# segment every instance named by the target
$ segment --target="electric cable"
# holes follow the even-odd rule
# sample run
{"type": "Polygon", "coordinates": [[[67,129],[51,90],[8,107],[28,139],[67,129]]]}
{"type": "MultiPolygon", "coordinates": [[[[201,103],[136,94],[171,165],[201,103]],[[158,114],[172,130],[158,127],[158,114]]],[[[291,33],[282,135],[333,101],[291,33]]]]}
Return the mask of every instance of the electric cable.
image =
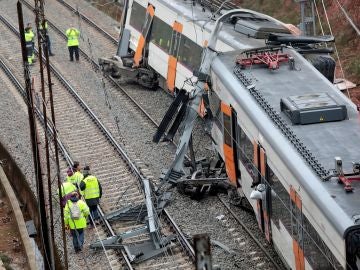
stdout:
{"type": "Polygon", "coordinates": [[[341,4],[340,4],[338,0],[335,0],[340,8],[344,14],[346,18],[350,24],[359,36],[360,36],[360,31],[356,25],[354,23],[350,17],[341,4]]]}
{"type": "MultiPolygon", "coordinates": [[[[342,75],[345,81],[345,85],[348,97],[349,98],[351,98],[350,94],[346,81],[345,76],[342,65],[339,54],[337,48],[336,44],[334,41],[334,46],[336,54],[339,64],[342,75]]],[[[330,33],[333,36],[332,28],[331,27],[327,12],[324,2],[324,0],[321,0],[324,11],[325,16],[326,18],[330,33]]]]}

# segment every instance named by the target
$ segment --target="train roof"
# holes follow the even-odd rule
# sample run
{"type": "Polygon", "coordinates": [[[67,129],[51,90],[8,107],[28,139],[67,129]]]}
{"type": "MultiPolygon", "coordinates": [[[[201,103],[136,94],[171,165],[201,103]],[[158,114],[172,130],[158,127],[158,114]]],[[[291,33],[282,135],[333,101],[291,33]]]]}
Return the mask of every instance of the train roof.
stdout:
{"type": "MultiPolygon", "coordinates": [[[[225,22],[219,34],[218,39],[222,41],[229,46],[235,49],[242,49],[265,46],[265,42],[263,33],[275,32],[280,33],[290,33],[289,29],[285,28],[283,23],[267,15],[250,10],[242,9],[244,13],[237,18],[237,23],[233,24],[225,22]]],[[[199,4],[193,5],[192,1],[176,0],[172,1],[162,0],[157,0],[165,6],[184,17],[186,21],[192,22],[202,29],[206,29],[210,34],[214,27],[216,20],[222,13],[228,10],[220,10],[216,15],[207,8],[203,7],[199,4]]],[[[202,45],[202,41],[199,41],[202,45]]]]}
{"type": "MultiPolygon", "coordinates": [[[[320,165],[330,173],[335,167],[334,157],[342,157],[344,173],[352,173],[352,162],[360,162],[360,152],[358,148],[360,140],[360,127],[359,114],[354,104],[335,87],[305,59],[294,50],[286,48],[283,52],[295,60],[295,68],[291,70],[288,63],[281,63],[279,69],[273,70],[257,64],[240,70],[250,80],[251,86],[257,90],[317,160],[320,165]],[[288,116],[281,110],[280,103],[281,99],[300,97],[310,95],[324,97],[324,95],[334,103],[347,108],[347,119],[340,121],[302,125],[294,125],[288,116]]],[[[224,85],[237,102],[244,102],[245,97],[244,92],[250,93],[234,73],[235,62],[242,51],[235,51],[219,54],[212,63],[212,71],[224,85]]],[[[348,193],[344,191],[344,185],[338,184],[337,179],[332,178],[325,182],[312,170],[317,179],[316,185],[320,184],[328,192],[327,200],[331,197],[346,214],[351,221],[360,214],[360,181],[354,181],[350,184],[354,187],[353,192],[348,193]]],[[[299,177],[299,182],[308,185],[307,192],[312,194],[320,204],[325,203],[320,201],[325,197],[308,181],[313,181],[302,176],[300,170],[299,177]]],[[[267,117],[266,123],[256,122],[262,134],[265,127],[271,129],[278,129],[258,103],[256,104],[267,117]]],[[[290,164],[297,162],[285,154],[282,159],[290,168],[299,167],[299,164],[290,164]]],[[[258,116],[252,108],[248,108],[247,112],[252,120],[259,121],[258,116]]],[[[281,138],[289,143],[289,139],[282,133],[281,138]]],[[[304,157],[302,157],[302,162],[311,169],[304,157]]],[[[287,146],[279,145],[279,140],[277,148],[287,146]]],[[[270,138],[273,133],[269,132],[270,138]]],[[[250,99],[255,100],[252,95],[250,99]]],[[[294,146],[293,150],[298,152],[294,146]]]]}

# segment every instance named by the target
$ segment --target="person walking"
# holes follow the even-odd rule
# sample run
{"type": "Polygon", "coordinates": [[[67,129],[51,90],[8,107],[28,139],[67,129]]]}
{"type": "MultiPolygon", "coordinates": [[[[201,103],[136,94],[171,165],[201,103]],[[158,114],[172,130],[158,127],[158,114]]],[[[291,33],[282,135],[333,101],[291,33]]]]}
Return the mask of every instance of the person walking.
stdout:
{"type": "Polygon", "coordinates": [[[86,203],[89,206],[91,218],[90,222],[92,225],[92,227],[99,224],[99,216],[98,212],[97,207],[102,196],[102,188],[100,183],[97,178],[93,175],[90,174],[90,168],[89,166],[85,166],[83,170],[84,178],[80,183],[80,189],[83,193],[86,203]]]}
{"type": "Polygon", "coordinates": [[[67,42],[67,44],[69,52],[70,57],[70,61],[74,61],[73,56],[75,54],[76,61],[79,61],[79,50],[78,45],[79,47],[79,41],[80,31],[72,26],[70,28],[66,30],[67,42]]]}
{"type": "Polygon", "coordinates": [[[58,194],[61,198],[60,203],[62,207],[65,207],[67,200],[70,199],[71,196],[74,191],[75,193],[77,189],[75,185],[74,185],[70,182],[67,181],[67,177],[64,182],[61,184],[60,189],[57,190],[58,194]]]}
{"type": "MultiPolygon", "coordinates": [[[[45,39],[47,47],[49,57],[50,56],[54,56],[51,49],[51,42],[50,37],[48,31],[48,24],[46,20],[42,23],[40,23],[39,28],[40,31],[42,35],[45,39]]],[[[44,53],[45,51],[46,46],[43,46],[44,53]]]]}
{"type": "Polygon", "coordinates": [[[29,65],[31,65],[33,64],[34,56],[34,38],[35,36],[32,30],[31,25],[32,24],[28,23],[25,29],[25,41],[27,56],[27,60],[29,65]]]}
{"type": "Polygon", "coordinates": [[[82,181],[84,177],[82,173],[81,174],[81,170],[80,163],[78,161],[74,161],[73,167],[72,170],[73,174],[71,175],[67,178],[69,182],[71,182],[73,184],[79,189],[80,182],[82,181]]]}
{"type": "Polygon", "coordinates": [[[73,192],[69,200],[68,200],[64,209],[64,221],[66,230],[70,229],[71,235],[73,239],[73,246],[76,253],[81,252],[84,242],[85,233],[84,230],[87,225],[87,218],[89,214],[89,209],[86,203],[78,198],[78,194],[75,192],[73,192]]]}

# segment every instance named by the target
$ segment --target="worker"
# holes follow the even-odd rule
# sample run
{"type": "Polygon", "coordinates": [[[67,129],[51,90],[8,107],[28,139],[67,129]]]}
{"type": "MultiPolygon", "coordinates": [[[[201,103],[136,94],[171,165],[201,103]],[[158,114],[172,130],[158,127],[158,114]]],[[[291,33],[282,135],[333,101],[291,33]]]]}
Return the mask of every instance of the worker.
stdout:
{"type": "MultiPolygon", "coordinates": [[[[42,35],[45,40],[47,47],[49,57],[50,56],[54,56],[51,49],[51,42],[50,37],[48,31],[48,24],[46,20],[45,19],[44,23],[40,23],[39,28],[40,31],[42,35]]],[[[43,46],[44,53],[45,51],[46,46],[43,46]]]]}
{"type": "Polygon", "coordinates": [[[68,178],[69,181],[73,184],[79,189],[80,182],[82,181],[84,177],[82,173],[81,174],[81,170],[80,163],[78,161],[74,161],[73,167],[72,172],[73,170],[73,175],[68,178]]]}
{"type": "Polygon", "coordinates": [[[79,50],[78,45],[79,47],[79,41],[80,31],[75,28],[71,26],[70,28],[66,30],[67,42],[67,44],[68,48],[70,57],[70,61],[73,61],[73,56],[75,52],[75,55],[76,61],[79,61],[79,50]]]}
{"type": "Polygon", "coordinates": [[[57,192],[60,197],[61,195],[61,198],[60,203],[62,207],[65,207],[65,205],[67,201],[71,196],[72,193],[77,190],[76,186],[74,185],[70,182],[66,181],[66,178],[65,180],[61,185],[57,192]],[[60,191],[61,189],[61,193],[60,191]]]}
{"type": "Polygon", "coordinates": [[[84,230],[87,225],[87,218],[89,214],[89,209],[85,202],[79,199],[77,192],[73,192],[69,200],[68,200],[64,209],[64,222],[66,230],[70,229],[71,234],[73,238],[73,244],[75,252],[77,253],[81,251],[84,243],[84,230]]]}
{"type": "Polygon", "coordinates": [[[33,64],[34,56],[34,38],[35,36],[32,30],[31,25],[32,24],[27,24],[26,28],[25,29],[25,41],[27,56],[27,60],[29,65],[31,65],[33,64]]]}
{"type": "Polygon", "coordinates": [[[67,171],[66,181],[72,183],[72,176],[74,175],[74,171],[72,167],[69,167],[67,171]]]}
{"type": "Polygon", "coordinates": [[[84,192],[83,193],[86,203],[89,206],[90,210],[90,217],[91,215],[90,222],[92,227],[93,227],[100,224],[98,218],[99,220],[99,216],[98,212],[97,207],[102,196],[102,188],[100,183],[97,178],[93,175],[90,174],[90,168],[89,166],[85,166],[83,170],[84,178],[80,183],[80,190],[84,192]]]}

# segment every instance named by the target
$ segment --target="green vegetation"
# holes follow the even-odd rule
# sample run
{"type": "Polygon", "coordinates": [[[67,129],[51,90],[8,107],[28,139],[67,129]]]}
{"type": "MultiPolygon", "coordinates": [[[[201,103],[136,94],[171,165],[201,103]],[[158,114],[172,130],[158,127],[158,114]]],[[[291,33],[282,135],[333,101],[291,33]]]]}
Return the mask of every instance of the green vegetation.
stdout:
{"type": "Polygon", "coordinates": [[[11,260],[11,258],[6,255],[2,253],[0,253],[0,259],[3,263],[6,270],[12,270],[14,269],[10,266],[11,260]]]}

